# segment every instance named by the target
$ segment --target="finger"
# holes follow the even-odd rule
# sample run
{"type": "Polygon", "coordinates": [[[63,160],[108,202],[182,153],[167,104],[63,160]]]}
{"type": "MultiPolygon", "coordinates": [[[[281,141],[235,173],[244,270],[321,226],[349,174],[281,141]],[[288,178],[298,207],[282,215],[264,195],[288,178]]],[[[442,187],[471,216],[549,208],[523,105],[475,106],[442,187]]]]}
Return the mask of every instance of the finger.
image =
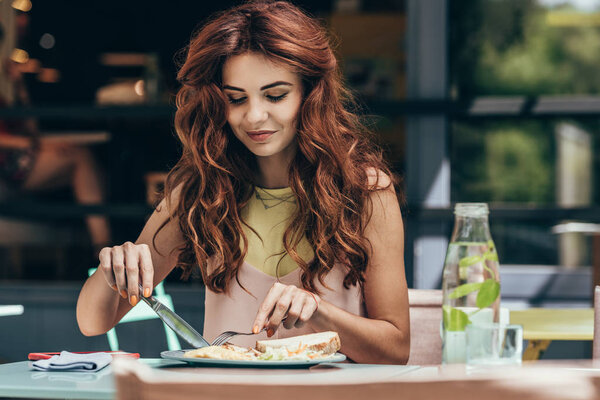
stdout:
{"type": "Polygon", "coordinates": [[[113,290],[118,291],[113,271],[111,265],[111,249],[108,247],[104,247],[99,253],[99,268],[104,278],[108,284],[113,290]]]}
{"type": "Polygon", "coordinates": [[[114,246],[111,250],[111,254],[112,268],[118,290],[120,294],[123,298],[127,298],[127,290],[125,272],[125,266],[124,255],[123,250],[121,246],[114,246]]]}
{"type": "Polygon", "coordinates": [[[299,317],[295,323],[294,327],[297,328],[302,328],[306,323],[305,319],[304,321],[303,319],[302,312],[301,312],[299,317]]]}
{"type": "Polygon", "coordinates": [[[279,283],[275,283],[271,288],[263,301],[255,318],[252,329],[252,333],[257,333],[262,330],[265,326],[267,319],[273,310],[278,299],[286,286],[279,283]]]}
{"type": "Polygon", "coordinates": [[[305,299],[304,305],[301,313],[296,324],[297,327],[303,326],[306,322],[310,320],[317,308],[316,302],[308,295],[305,299]]]}
{"type": "Polygon", "coordinates": [[[152,294],[153,284],[153,267],[151,255],[150,250],[148,245],[144,244],[139,246],[141,250],[140,255],[140,265],[142,281],[143,291],[143,296],[148,297],[152,294]]]}
{"type": "Polygon", "coordinates": [[[296,290],[298,289],[294,286],[290,285],[285,288],[276,303],[272,313],[267,322],[267,335],[272,336],[277,329],[281,323],[281,321],[287,313],[291,305],[296,290]]]}
{"type": "Polygon", "coordinates": [[[139,250],[130,242],[128,242],[123,245],[125,252],[125,265],[127,277],[128,295],[129,301],[132,306],[136,305],[139,299],[139,276],[140,272],[139,265],[140,257],[139,250]]]}
{"type": "Polygon", "coordinates": [[[297,291],[293,298],[291,305],[287,313],[287,317],[283,325],[286,329],[290,329],[294,327],[301,314],[306,299],[305,298],[306,294],[301,291],[297,291]]]}

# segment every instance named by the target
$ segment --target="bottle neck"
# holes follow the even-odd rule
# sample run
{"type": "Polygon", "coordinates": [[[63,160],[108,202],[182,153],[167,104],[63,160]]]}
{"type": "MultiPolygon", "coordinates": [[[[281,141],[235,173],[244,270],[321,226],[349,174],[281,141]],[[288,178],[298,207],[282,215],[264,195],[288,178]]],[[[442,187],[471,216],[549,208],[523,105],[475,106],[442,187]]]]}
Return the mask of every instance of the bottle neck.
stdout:
{"type": "Polygon", "coordinates": [[[456,215],[455,220],[454,227],[451,239],[451,242],[468,242],[485,243],[492,239],[491,237],[487,215],[474,217],[470,216],[464,216],[456,215]]]}

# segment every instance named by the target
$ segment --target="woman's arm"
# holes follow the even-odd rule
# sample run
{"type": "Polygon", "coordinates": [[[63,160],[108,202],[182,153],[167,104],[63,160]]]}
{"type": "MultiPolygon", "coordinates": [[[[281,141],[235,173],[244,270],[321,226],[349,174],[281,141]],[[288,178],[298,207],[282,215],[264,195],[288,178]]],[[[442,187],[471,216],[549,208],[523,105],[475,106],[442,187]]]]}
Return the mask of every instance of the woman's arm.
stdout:
{"type": "Polygon", "coordinates": [[[333,330],[340,334],[343,352],[352,360],[362,363],[382,363],[405,364],[408,360],[410,344],[410,333],[408,293],[404,267],[404,238],[402,217],[394,189],[390,188],[372,193],[373,213],[365,232],[366,238],[370,241],[372,248],[370,263],[366,272],[364,288],[365,304],[368,318],[356,316],[323,301],[309,323],[317,330],[333,330]]]}
{"type": "Polygon", "coordinates": [[[178,252],[173,250],[182,246],[183,240],[177,221],[171,220],[161,229],[156,237],[156,250],[152,244],[154,235],[162,224],[169,219],[168,208],[164,199],[154,212],[144,227],[135,244],[128,242],[121,246],[107,247],[100,252],[100,264],[98,269],[85,283],[80,293],[77,304],[77,319],[80,330],[86,336],[98,335],[106,332],[116,325],[121,318],[139,301],[141,295],[150,296],[153,287],[166,277],[176,264],[178,252]],[[139,293],[138,282],[143,286],[145,293],[139,293]]]}
{"type": "MultiPolygon", "coordinates": [[[[287,319],[284,323],[284,327],[301,326],[307,323],[316,331],[332,330],[339,333],[342,345],[341,351],[354,361],[362,363],[376,363],[405,364],[409,358],[410,336],[408,293],[404,267],[403,249],[404,245],[403,222],[397,198],[394,190],[392,186],[386,189],[373,192],[371,196],[373,207],[372,216],[365,230],[365,235],[372,247],[370,262],[365,274],[364,295],[368,319],[350,313],[296,287],[277,284],[269,292],[258,313],[253,330],[257,331],[267,326],[271,333],[281,322],[282,317],[287,313],[287,319]]],[[[379,186],[384,188],[389,182],[389,178],[380,175],[379,186]]]]}

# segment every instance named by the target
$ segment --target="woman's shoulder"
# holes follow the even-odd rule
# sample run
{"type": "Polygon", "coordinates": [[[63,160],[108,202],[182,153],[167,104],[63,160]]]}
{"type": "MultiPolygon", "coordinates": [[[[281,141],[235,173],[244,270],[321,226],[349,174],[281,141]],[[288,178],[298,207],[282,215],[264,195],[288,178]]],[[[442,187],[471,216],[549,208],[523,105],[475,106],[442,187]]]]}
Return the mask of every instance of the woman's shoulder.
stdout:
{"type": "Polygon", "coordinates": [[[382,190],[387,189],[393,185],[392,177],[382,170],[378,168],[372,167],[367,167],[365,171],[366,173],[367,183],[368,189],[373,191],[378,190],[382,190]]]}
{"type": "Polygon", "coordinates": [[[174,187],[170,190],[163,193],[162,200],[158,204],[155,209],[155,211],[162,214],[163,213],[170,215],[173,215],[173,211],[177,209],[180,201],[183,184],[181,183],[174,187]]]}

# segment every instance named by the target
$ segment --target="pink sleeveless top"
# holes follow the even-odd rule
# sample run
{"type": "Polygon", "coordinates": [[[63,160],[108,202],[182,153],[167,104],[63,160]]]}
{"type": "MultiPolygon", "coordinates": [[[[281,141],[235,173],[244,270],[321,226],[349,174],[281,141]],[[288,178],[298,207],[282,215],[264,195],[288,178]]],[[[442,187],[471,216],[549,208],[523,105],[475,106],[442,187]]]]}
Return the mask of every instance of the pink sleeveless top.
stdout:
{"type": "MultiPolygon", "coordinates": [[[[244,262],[239,271],[239,281],[252,295],[243,290],[234,279],[228,293],[216,293],[207,289],[205,300],[205,311],[204,336],[210,343],[217,336],[224,331],[230,330],[242,332],[250,332],[259,307],[273,284],[278,281],[283,284],[301,287],[301,269],[298,268],[279,278],[269,275],[244,262]]],[[[359,286],[352,286],[348,289],[344,289],[343,282],[346,272],[346,267],[341,264],[336,264],[330,273],[326,275],[324,281],[330,289],[324,288],[318,281],[316,285],[320,291],[322,299],[350,313],[361,316],[365,316],[363,297],[359,286]]],[[[270,339],[283,338],[305,334],[314,333],[306,323],[302,328],[285,329],[282,324],[270,339]]],[[[230,341],[239,346],[254,347],[256,340],[268,339],[265,331],[253,336],[236,336],[230,341]]],[[[212,272],[209,264],[209,273],[212,272]]]]}

